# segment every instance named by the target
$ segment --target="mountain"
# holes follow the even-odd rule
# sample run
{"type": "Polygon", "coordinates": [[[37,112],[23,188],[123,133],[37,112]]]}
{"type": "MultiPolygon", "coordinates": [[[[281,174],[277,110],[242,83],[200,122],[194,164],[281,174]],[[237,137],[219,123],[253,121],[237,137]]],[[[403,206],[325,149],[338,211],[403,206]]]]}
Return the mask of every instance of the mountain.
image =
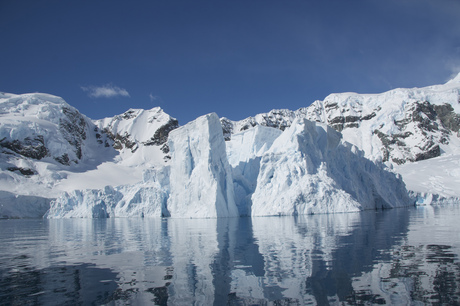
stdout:
{"type": "Polygon", "coordinates": [[[17,95],[4,93],[0,93],[0,205],[0,216],[38,216],[34,214],[27,214],[21,205],[38,206],[42,208],[36,213],[43,215],[49,207],[50,200],[57,198],[63,191],[91,188],[102,188],[107,185],[113,186],[141,181],[142,177],[143,167],[149,168],[155,165],[167,163],[167,148],[165,144],[169,131],[178,126],[177,121],[158,108],[150,110],[129,110],[122,115],[95,121],[88,118],[61,98],[52,95],[38,93],[17,95]]]}
{"type": "Polygon", "coordinates": [[[274,110],[238,121],[221,118],[225,138],[228,142],[237,133],[259,126],[267,126],[285,130],[297,119],[306,119],[327,124],[342,133],[344,140],[356,146],[365,153],[365,157],[376,162],[383,162],[402,176],[414,200],[421,204],[460,202],[460,166],[458,162],[460,158],[460,73],[456,77],[444,84],[412,89],[399,88],[378,94],[341,93],[328,95],[323,101],[316,101],[309,106],[293,111],[285,109],[274,110]]]}
{"type": "Polygon", "coordinates": [[[420,88],[404,89],[400,88],[379,94],[365,94],[349,93],[331,94],[322,101],[316,101],[309,106],[293,111],[284,109],[274,110],[238,121],[232,121],[226,118],[221,119],[226,139],[230,139],[232,134],[240,132],[258,125],[273,127],[283,130],[290,126],[296,118],[304,118],[312,121],[325,123],[342,133],[345,140],[357,146],[365,152],[365,156],[371,160],[387,162],[396,165],[423,160],[439,156],[443,153],[452,153],[457,151],[460,134],[460,75],[445,84],[420,88]]]}
{"type": "Polygon", "coordinates": [[[212,114],[201,117],[182,127],[159,107],[148,110],[130,109],[121,115],[92,121],[59,97],[39,93],[19,95],[0,93],[0,217],[39,217],[53,204],[48,216],[89,217],[118,216],[208,216],[288,214],[346,211],[405,205],[408,199],[396,173],[401,174],[413,201],[424,204],[460,201],[460,164],[460,75],[445,84],[413,89],[396,89],[380,94],[362,94],[350,93],[332,94],[299,110],[274,110],[235,122],[212,114]],[[186,208],[180,205],[185,198],[196,206],[186,208]],[[343,200],[334,205],[332,195],[343,200]],[[201,206],[204,198],[212,207],[201,206]]]}
{"type": "Polygon", "coordinates": [[[113,141],[113,147],[124,155],[123,158],[125,160],[130,158],[135,160],[136,163],[149,161],[155,163],[162,159],[169,159],[168,155],[169,149],[166,143],[167,141],[169,132],[179,127],[178,121],[167,114],[159,107],[148,110],[138,109],[131,109],[120,115],[95,121],[96,126],[113,141]],[[141,157],[137,158],[133,158],[132,155],[137,156],[136,152],[142,152],[141,157]]]}

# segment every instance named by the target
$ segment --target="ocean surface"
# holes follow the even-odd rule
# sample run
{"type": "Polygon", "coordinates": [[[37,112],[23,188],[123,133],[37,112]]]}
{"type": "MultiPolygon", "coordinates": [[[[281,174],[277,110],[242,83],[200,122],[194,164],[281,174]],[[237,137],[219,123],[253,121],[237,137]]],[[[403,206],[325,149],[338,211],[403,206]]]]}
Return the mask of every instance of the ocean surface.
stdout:
{"type": "Polygon", "coordinates": [[[147,305],[277,305],[432,304],[459,305],[460,299],[460,206],[427,206],[344,214],[282,217],[200,219],[158,219],[140,218],[126,219],[0,220],[0,304],[5,305],[147,305]]]}

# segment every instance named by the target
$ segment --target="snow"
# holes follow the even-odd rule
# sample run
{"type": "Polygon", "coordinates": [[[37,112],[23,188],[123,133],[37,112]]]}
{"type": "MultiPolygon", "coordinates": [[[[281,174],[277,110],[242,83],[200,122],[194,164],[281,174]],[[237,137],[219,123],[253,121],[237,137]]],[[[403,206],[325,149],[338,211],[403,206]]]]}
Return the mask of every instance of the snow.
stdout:
{"type": "Polygon", "coordinates": [[[413,191],[412,196],[417,200],[417,204],[426,204],[445,203],[449,202],[456,203],[460,203],[460,154],[450,154],[427,160],[396,166],[395,171],[401,174],[409,191],[413,191]]]}
{"type": "Polygon", "coordinates": [[[168,209],[171,217],[197,217],[201,218],[216,217],[228,217],[239,216],[234,198],[231,169],[227,159],[225,143],[223,136],[222,128],[219,118],[214,112],[200,117],[184,126],[172,131],[169,136],[169,145],[171,156],[170,196],[168,200],[168,209]]]}
{"type": "Polygon", "coordinates": [[[95,124],[101,129],[109,127],[113,133],[117,133],[123,135],[126,133],[130,135],[135,135],[137,141],[141,142],[145,142],[151,139],[157,129],[170,119],[171,117],[165,113],[160,107],[156,107],[149,110],[137,109],[130,109],[121,115],[106,118],[95,121],[95,124]]]}

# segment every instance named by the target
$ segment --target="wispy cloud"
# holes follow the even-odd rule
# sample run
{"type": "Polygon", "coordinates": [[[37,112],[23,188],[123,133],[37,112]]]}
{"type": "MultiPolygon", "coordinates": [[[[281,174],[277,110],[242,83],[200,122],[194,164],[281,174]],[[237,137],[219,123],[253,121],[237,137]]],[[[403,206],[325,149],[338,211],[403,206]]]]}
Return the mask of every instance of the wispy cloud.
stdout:
{"type": "Polygon", "coordinates": [[[161,97],[156,95],[154,95],[151,93],[150,92],[149,97],[150,100],[153,104],[153,102],[156,103],[163,103],[163,101],[161,97]]]}
{"type": "Polygon", "coordinates": [[[87,92],[88,96],[94,98],[109,98],[118,96],[127,97],[131,97],[126,89],[115,86],[112,84],[106,84],[108,85],[98,86],[81,86],[81,89],[86,92],[87,92]]]}

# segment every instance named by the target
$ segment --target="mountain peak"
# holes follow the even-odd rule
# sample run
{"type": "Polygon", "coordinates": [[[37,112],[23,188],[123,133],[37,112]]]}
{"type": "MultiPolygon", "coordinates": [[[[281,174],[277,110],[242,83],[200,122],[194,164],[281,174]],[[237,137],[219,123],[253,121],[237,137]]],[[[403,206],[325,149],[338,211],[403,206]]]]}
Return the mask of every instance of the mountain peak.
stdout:
{"type": "Polygon", "coordinates": [[[446,84],[449,84],[460,83],[460,71],[456,76],[449,80],[446,84]]]}

